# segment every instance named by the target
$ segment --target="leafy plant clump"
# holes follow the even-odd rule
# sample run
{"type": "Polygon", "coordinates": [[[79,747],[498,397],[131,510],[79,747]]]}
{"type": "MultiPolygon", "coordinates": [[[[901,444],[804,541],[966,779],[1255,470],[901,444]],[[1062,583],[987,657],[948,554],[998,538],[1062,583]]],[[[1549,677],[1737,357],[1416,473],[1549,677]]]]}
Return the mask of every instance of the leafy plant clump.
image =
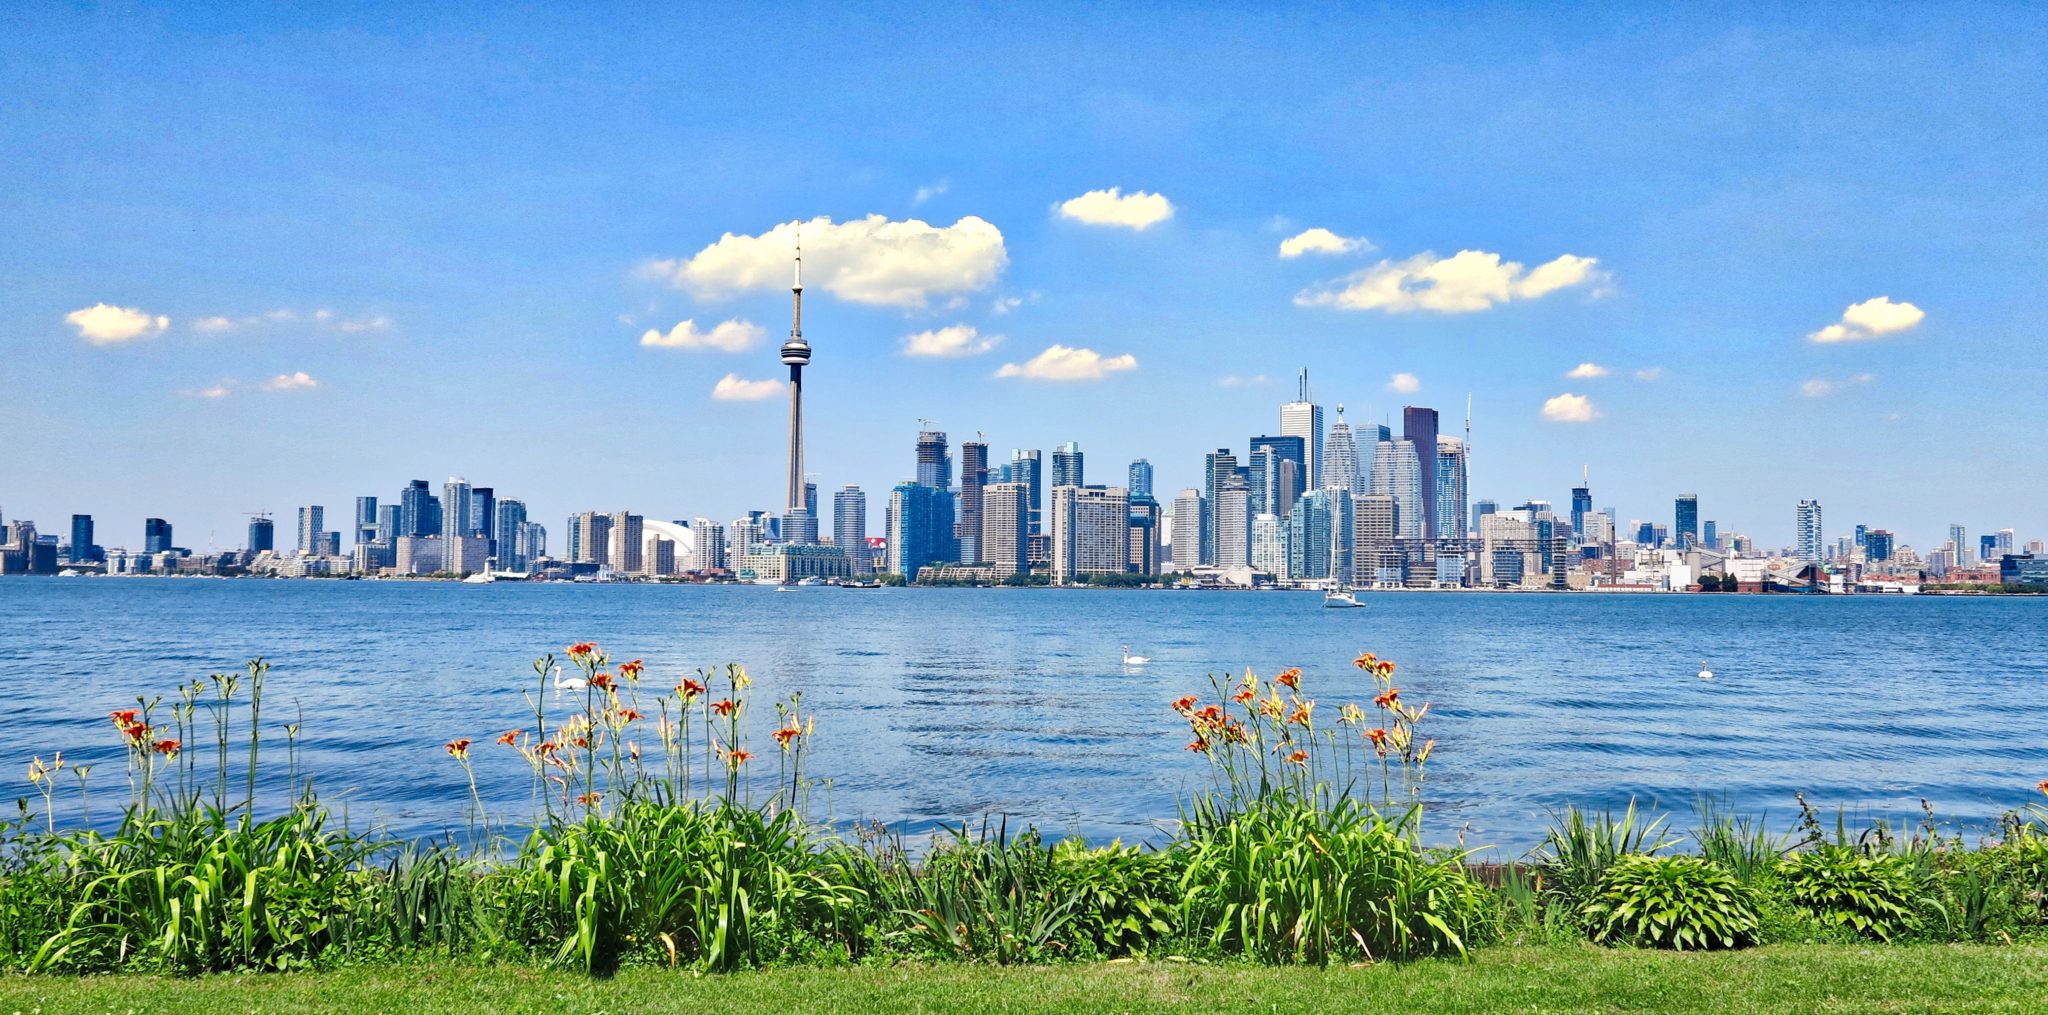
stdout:
{"type": "Polygon", "coordinates": [[[1844,929],[1861,936],[1887,942],[1909,935],[1917,926],[1915,911],[1920,886],[1910,859],[1890,853],[1868,853],[1842,847],[1828,846],[1788,856],[1780,865],[1778,878],[1789,901],[1827,927],[1844,929]]]}
{"type": "Polygon", "coordinates": [[[1682,950],[1740,948],[1756,942],[1760,922],[1752,894],[1729,871],[1715,863],[1694,857],[1634,855],[1617,860],[1604,875],[1583,911],[1593,939],[1600,942],[1682,950]]]}

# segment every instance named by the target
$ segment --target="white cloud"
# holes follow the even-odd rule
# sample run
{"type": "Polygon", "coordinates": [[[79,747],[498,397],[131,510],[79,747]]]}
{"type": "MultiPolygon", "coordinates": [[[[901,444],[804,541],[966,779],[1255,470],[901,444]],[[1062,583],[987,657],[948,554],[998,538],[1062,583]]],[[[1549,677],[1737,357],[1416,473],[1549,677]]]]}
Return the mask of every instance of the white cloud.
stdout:
{"type": "Polygon", "coordinates": [[[1176,210],[1163,194],[1135,191],[1127,195],[1122,194],[1120,186],[1103,190],[1093,190],[1065,201],[1056,206],[1061,217],[1091,225],[1119,227],[1141,231],[1171,218],[1176,210]]]}
{"type": "Polygon", "coordinates": [[[647,329],[640,338],[641,346],[693,349],[716,349],[729,352],[744,351],[765,335],[765,329],[741,319],[731,319],[720,322],[707,330],[700,330],[691,318],[680,322],[665,333],[657,329],[647,329]]]}
{"type": "Polygon", "coordinates": [[[194,321],[192,326],[195,330],[206,333],[215,333],[231,329],[235,323],[232,319],[222,316],[209,316],[194,321]]]}
{"type": "MultiPolygon", "coordinates": [[[[388,329],[392,323],[391,319],[383,315],[373,315],[366,317],[342,320],[334,324],[335,329],[344,333],[360,333],[374,331],[382,331],[388,329]]],[[[320,320],[327,321],[328,317],[321,317],[320,320]]]]}
{"type": "Polygon", "coordinates": [[[878,214],[837,224],[823,215],[809,221],[780,223],[756,237],[727,233],[689,258],[652,261],[643,269],[703,298],[722,298],[739,292],[786,289],[792,280],[792,259],[801,233],[807,284],[854,303],[907,308],[924,308],[933,297],[980,290],[990,286],[1008,261],[1002,234],[993,224],[974,216],[963,217],[950,226],[934,226],[920,220],[893,221],[878,214]]]}
{"type": "Polygon", "coordinates": [[[1296,305],[1398,313],[1416,311],[1466,313],[1484,310],[1512,300],[1538,298],[1563,288],[1604,282],[1605,274],[1597,269],[1597,259],[1566,254],[1528,270],[1520,262],[1504,261],[1500,254],[1474,250],[1463,250],[1446,259],[1427,252],[1399,261],[1385,260],[1315,289],[1304,290],[1293,299],[1296,305]]]}
{"type": "Polygon", "coordinates": [[[188,389],[180,392],[183,396],[208,399],[221,399],[232,393],[234,382],[230,380],[224,380],[210,387],[199,389],[188,389]]]}
{"type": "Polygon", "coordinates": [[[712,393],[713,399],[741,401],[770,399],[779,395],[783,389],[781,382],[774,380],[744,380],[735,373],[728,373],[715,384],[712,393]]]}
{"type": "Polygon", "coordinates": [[[1809,334],[1808,339],[1818,343],[1831,343],[1869,339],[1909,329],[1919,324],[1926,316],[1922,310],[1910,302],[1893,302],[1885,295],[1848,306],[1840,321],[1809,334]]]}
{"type": "Polygon", "coordinates": [[[1316,227],[1305,230],[1280,242],[1278,253],[1282,259],[1293,259],[1309,253],[1330,254],[1341,254],[1375,249],[1366,238],[1341,236],[1326,228],[1316,227]]]}
{"type": "Polygon", "coordinates": [[[1648,367],[1639,369],[1633,372],[1633,376],[1636,380],[1644,382],[1653,382],[1661,380],[1667,375],[1663,367],[1648,367]]]}
{"type": "Polygon", "coordinates": [[[1421,385],[1418,377],[1412,373],[1403,372],[1392,375],[1386,386],[1389,391],[1406,394],[1418,391],[1421,385]]]}
{"type": "Polygon", "coordinates": [[[982,335],[972,325],[958,324],[933,330],[929,330],[905,336],[901,341],[903,355],[915,357],[961,357],[978,355],[990,351],[1004,339],[1002,335],[982,335]]]}
{"type": "Polygon", "coordinates": [[[1224,387],[1237,387],[1262,386],[1269,383],[1269,378],[1262,374],[1248,376],[1240,375],[1227,375],[1219,379],[1218,385],[1224,387]]]}
{"type": "Polygon", "coordinates": [[[1591,422],[1600,415],[1589,398],[1578,394],[1564,393],[1545,401],[1540,414],[1548,421],[1566,423],[1580,423],[1591,422]]]}
{"type": "Polygon", "coordinates": [[[1608,376],[1610,372],[1607,368],[1593,362],[1582,362],[1564,375],[1567,379],[1594,379],[1608,376]]]}
{"type": "Polygon", "coordinates": [[[381,313],[346,319],[329,308],[302,311],[291,308],[279,308],[257,314],[240,317],[212,315],[194,321],[192,326],[197,332],[218,333],[254,326],[269,324],[289,324],[304,321],[345,334],[355,334],[389,329],[393,321],[381,313]]]}
{"type": "Polygon", "coordinates": [[[305,372],[298,371],[293,373],[277,375],[263,384],[265,390],[276,392],[310,389],[318,386],[318,381],[305,372]]]}
{"type": "Polygon", "coordinates": [[[1135,369],[1138,361],[1130,354],[1106,357],[1091,349],[1070,347],[1054,344],[1024,364],[1009,363],[1000,368],[994,376],[1006,378],[1012,377],[1051,381],[1080,381],[1101,379],[1111,373],[1135,369]]]}
{"type": "Polygon", "coordinates": [[[918,187],[914,193],[912,201],[913,205],[920,205],[935,197],[945,194],[949,188],[949,181],[941,180],[934,183],[918,187]]]}
{"type": "Polygon", "coordinates": [[[1841,380],[1834,380],[1818,378],[1805,381],[1800,386],[1801,394],[1809,398],[1821,398],[1853,386],[1868,384],[1876,380],[1876,374],[1866,372],[1841,380]]]}
{"type": "Polygon", "coordinates": [[[161,315],[152,316],[137,308],[124,308],[98,302],[92,307],[72,311],[65,316],[66,321],[77,328],[82,338],[94,344],[114,344],[162,333],[169,325],[169,318],[161,315]]]}

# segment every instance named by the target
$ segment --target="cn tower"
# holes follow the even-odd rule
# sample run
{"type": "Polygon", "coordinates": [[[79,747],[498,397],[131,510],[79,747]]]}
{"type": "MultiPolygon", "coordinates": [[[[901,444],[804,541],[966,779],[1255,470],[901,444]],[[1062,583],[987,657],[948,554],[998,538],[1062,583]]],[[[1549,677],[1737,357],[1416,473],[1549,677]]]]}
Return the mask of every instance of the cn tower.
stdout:
{"type": "Polygon", "coordinates": [[[780,349],[781,362],[788,365],[790,377],[790,418],[786,504],[788,513],[807,512],[803,462],[802,394],[802,371],[810,359],[810,348],[801,332],[801,248],[799,240],[796,252],[793,292],[793,318],[790,336],[780,349]]]}

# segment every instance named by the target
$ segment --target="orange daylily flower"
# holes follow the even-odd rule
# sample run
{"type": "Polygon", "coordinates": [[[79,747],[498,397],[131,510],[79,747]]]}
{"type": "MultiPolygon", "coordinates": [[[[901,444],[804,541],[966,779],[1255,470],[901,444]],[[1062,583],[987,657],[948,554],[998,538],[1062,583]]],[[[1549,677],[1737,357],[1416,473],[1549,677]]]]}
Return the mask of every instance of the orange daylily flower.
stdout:
{"type": "Polygon", "coordinates": [[[1395,672],[1396,666],[1394,662],[1390,660],[1380,660],[1375,665],[1375,670],[1378,676],[1382,678],[1386,678],[1391,676],[1395,672]]]}
{"type": "Polygon", "coordinates": [[[620,674],[630,680],[637,680],[644,667],[642,660],[636,659],[619,665],[620,674]]]}
{"type": "Polygon", "coordinates": [[[459,760],[466,760],[469,747],[472,741],[468,738],[460,738],[444,745],[445,749],[449,755],[459,760]]]}
{"type": "Polygon", "coordinates": [[[644,718],[644,714],[633,708],[626,708],[621,710],[617,713],[619,720],[623,723],[629,723],[644,718]]]}
{"type": "Polygon", "coordinates": [[[2048,794],[2048,779],[2044,779],[2038,784],[2037,788],[2045,794],[2048,794]]]}
{"type": "Polygon", "coordinates": [[[509,746],[515,744],[521,730],[510,730],[498,737],[496,742],[501,745],[505,745],[509,746]]]}
{"type": "Polygon", "coordinates": [[[1374,702],[1379,708],[1386,709],[1394,707],[1398,701],[1399,695],[1399,688],[1389,688],[1375,697],[1374,702]]]}
{"type": "Polygon", "coordinates": [[[593,791],[581,794],[576,798],[578,803],[587,807],[600,803],[604,794],[600,791],[593,791]]]}
{"type": "Polygon", "coordinates": [[[732,714],[736,707],[736,703],[730,699],[722,699],[710,705],[713,712],[721,716],[728,716],[732,714]]]}
{"type": "Polygon", "coordinates": [[[1198,701],[1198,697],[1191,695],[1187,695],[1175,700],[1172,704],[1172,709],[1176,712],[1184,714],[1188,713],[1198,701]]]}
{"type": "Polygon", "coordinates": [[[1249,701],[1256,696],[1256,691],[1250,687],[1246,687],[1232,695],[1232,700],[1236,703],[1243,704],[1249,701]]]}
{"type": "Polygon", "coordinates": [[[1210,744],[1208,740],[1202,738],[1198,738],[1186,746],[1185,750],[1193,752],[1204,753],[1210,751],[1210,744]]]}
{"type": "Polygon", "coordinates": [[[793,726],[781,727],[774,731],[773,736],[784,751],[788,750],[792,741],[803,734],[803,730],[799,726],[793,726]]]}
{"type": "Polygon", "coordinates": [[[151,749],[167,758],[174,758],[178,753],[181,747],[180,741],[176,739],[163,739],[155,742],[151,749]]]}
{"type": "Polygon", "coordinates": [[[729,766],[735,768],[751,759],[753,755],[745,750],[736,748],[724,752],[729,766]]]}
{"type": "Polygon", "coordinates": [[[1296,701],[1294,711],[1289,715],[1288,722],[1305,727],[1311,725],[1312,713],[1316,703],[1311,700],[1306,702],[1296,701]]]}
{"type": "Polygon", "coordinates": [[[1287,687],[1291,690],[1297,690],[1301,676],[1301,671],[1298,667],[1285,670],[1274,677],[1275,681],[1287,687]]]}
{"type": "Polygon", "coordinates": [[[705,685],[693,679],[685,678],[677,688],[677,693],[686,700],[692,699],[707,692],[705,685]]]}
{"type": "Polygon", "coordinates": [[[1354,660],[1354,666],[1361,669],[1366,669],[1371,668],[1377,659],[1376,654],[1369,652],[1364,652],[1354,660]]]}
{"type": "Polygon", "coordinates": [[[613,677],[609,673],[599,672],[591,677],[589,681],[590,686],[603,690],[609,690],[614,684],[613,677]]]}
{"type": "Polygon", "coordinates": [[[597,644],[590,642],[579,642],[568,647],[566,651],[571,658],[587,657],[597,654],[597,644]]]}
{"type": "Polygon", "coordinates": [[[1298,766],[1305,767],[1309,758],[1308,751],[1301,749],[1297,749],[1285,758],[1287,762],[1298,766]]]}
{"type": "Polygon", "coordinates": [[[1387,740],[1389,735],[1386,729],[1377,727],[1368,731],[1366,735],[1369,740],[1377,747],[1383,746],[1387,740]]]}

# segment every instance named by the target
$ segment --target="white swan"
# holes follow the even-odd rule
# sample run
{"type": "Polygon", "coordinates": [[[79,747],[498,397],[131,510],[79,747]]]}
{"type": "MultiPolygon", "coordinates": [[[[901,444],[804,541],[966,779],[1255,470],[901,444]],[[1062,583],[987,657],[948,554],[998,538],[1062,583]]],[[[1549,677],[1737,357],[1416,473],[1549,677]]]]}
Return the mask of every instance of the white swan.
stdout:
{"type": "Polygon", "coordinates": [[[1151,661],[1149,657],[1141,656],[1134,656],[1130,654],[1128,645],[1122,646],[1122,656],[1123,664],[1127,666],[1142,665],[1147,664],[1151,661]]]}
{"type": "Polygon", "coordinates": [[[558,692],[584,690],[588,685],[587,679],[579,676],[564,678],[562,668],[558,662],[552,669],[553,683],[554,689],[558,692]]]}
{"type": "Polygon", "coordinates": [[[1709,667],[1708,660],[1702,659],[1701,664],[1701,668],[1698,674],[1699,679],[1704,680],[1710,680],[1714,679],[1714,673],[1709,667]]]}

